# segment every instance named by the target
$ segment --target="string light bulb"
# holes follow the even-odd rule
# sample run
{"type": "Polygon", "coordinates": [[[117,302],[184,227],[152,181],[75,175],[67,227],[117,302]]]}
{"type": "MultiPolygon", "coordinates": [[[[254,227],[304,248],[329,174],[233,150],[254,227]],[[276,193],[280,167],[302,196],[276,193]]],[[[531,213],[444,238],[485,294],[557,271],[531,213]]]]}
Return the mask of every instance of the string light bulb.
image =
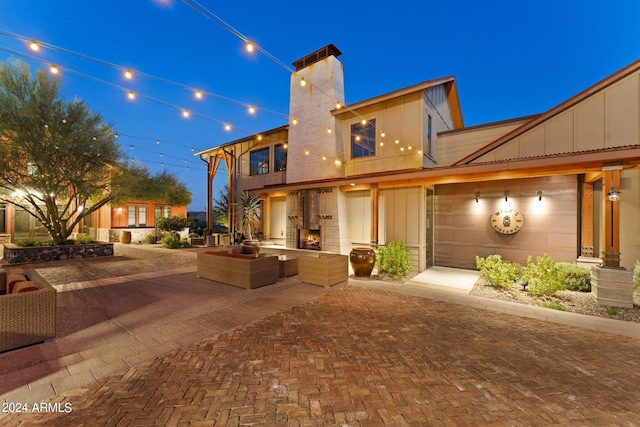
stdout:
{"type": "Polygon", "coordinates": [[[256,108],[254,106],[250,106],[248,107],[248,111],[250,114],[254,114],[256,112],[256,108]]]}
{"type": "Polygon", "coordinates": [[[366,125],[367,123],[366,119],[364,119],[361,121],[362,125],[366,125]]]}
{"type": "Polygon", "coordinates": [[[196,90],[195,93],[195,97],[198,99],[202,99],[203,95],[201,91],[200,90],[196,90]]]}
{"type": "Polygon", "coordinates": [[[250,53],[252,53],[254,50],[254,45],[249,41],[247,41],[246,46],[246,51],[250,53]]]}
{"type": "Polygon", "coordinates": [[[128,79],[132,79],[133,75],[131,71],[130,70],[126,70],[124,73],[125,78],[128,79]]]}
{"type": "Polygon", "coordinates": [[[340,102],[338,101],[337,100],[335,107],[335,109],[340,109],[342,106],[340,102]]]}
{"type": "Polygon", "coordinates": [[[39,51],[39,46],[35,40],[33,40],[30,42],[30,46],[31,50],[35,51],[39,51]]]}
{"type": "Polygon", "coordinates": [[[298,123],[298,120],[295,118],[292,119],[292,124],[295,125],[299,124],[298,123]]]}
{"type": "Polygon", "coordinates": [[[224,128],[225,128],[226,131],[230,131],[231,129],[231,125],[229,124],[225,124],[224,128]]]}
{"type": "Polygon", "coordinates": [[[183,110],[182,112],[182,116],[186,118],[187,118],[191,115],[190,114],[188,110],[183,110]]]}
{"type": "Polygon", "coordinates": [[[59,70],[57,66],[55,65],[51,65],[50,70],[51,73],[55,75],[57,75],[59,72],[59,70]]]}
{"type": "Polygon", "coordinates": [[[332,129],[331,128],[327,128],[327,133],[330,134],[332,133],[332,129]]]}
{"type": "Polygon", "coordinates": [[[384,138],[386,135],[386,134],[383,130],[380,135],[380,136],[384,138]]]}
{"type": "Polygon", "coordinates": [[[128,98],[132,100],[135,99],[135,93],[133,91],[129,91],[128,96],[128,98]]]}
{"type": "Polygon", "coordinates": [[[304,78],[301,78],[300,85],[301,87],[305,87],[306,86],[306,82],[304,78]]]}

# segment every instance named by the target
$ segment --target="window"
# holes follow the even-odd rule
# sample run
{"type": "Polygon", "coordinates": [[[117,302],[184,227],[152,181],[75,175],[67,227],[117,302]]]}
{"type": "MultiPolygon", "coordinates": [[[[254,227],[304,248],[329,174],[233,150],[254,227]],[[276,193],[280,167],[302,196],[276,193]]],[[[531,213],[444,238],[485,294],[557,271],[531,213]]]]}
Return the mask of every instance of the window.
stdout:
{"type": "Polygon", "coordinates": [[[156,220],[162,216],[162,207],[160,206],[155,206],[154,209],[154,224],[158,221],[156,220]]]}
{"type": "Polygon", "coordinates": [[[432,144],[432,118],[428,113],[427,116],[427,121],[426,142],[426,151],[429,156],[433,155],[432,144]]]}
{"type": "Polygon", "coordinates": [[[357,158],[371,156],[375,155],[375,119],[369,121],[365,124],[359,123],[351,125],[351,158],[357,158]]]}
{"type": "Polygon", "coordinates": [[[169,207],[165,207],[164,214],[165,218],[167,218],[171,216],[171,208],[169,207]]]}
{"type": "Polygon", "coordinates": [[[278,144],[274,146],[274,171],[277,172],[282,171],[286,171],[287,157],[287,147],[286,142],[282,144],[278,144]]]}
{"type": "Polygon", "coordinates": [[[0,233],[4,234],[5,232],[6,234],[6,204],[4,203],[0,203],[0,233]]]}
{"type": "Polygon", "coordinates": [[[134,206],[128,206],[128,221],[127,223],[129,228],[136,227],[136,207],[134,206]]]}
{"type": "Polygon", "coordinates": [[[138,226],[141,227],[146,227],[147,217],[147,207],[145,206],[139,206],[138,209],[138,226]]]}
{"type": "Polygon", "coordinates": [[[250,176],[269,173],[269,159],[270,151],[268,147],[263,149],[258,150],[250,152],[250,176]]]}

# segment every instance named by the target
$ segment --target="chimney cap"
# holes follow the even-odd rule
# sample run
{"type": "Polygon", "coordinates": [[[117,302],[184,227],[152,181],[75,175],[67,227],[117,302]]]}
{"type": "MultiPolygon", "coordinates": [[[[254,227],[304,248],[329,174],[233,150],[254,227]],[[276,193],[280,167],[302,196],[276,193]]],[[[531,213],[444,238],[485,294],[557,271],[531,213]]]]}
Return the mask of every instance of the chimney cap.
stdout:
{"type": "Polygon", "coordinates": [[[296,69],[298,71],[308,66],[320,61],[325,58],[332,55],[336,57],[340,56],[342,53],[335,45],[330,44],[300,59],[293,62],[292,64],[296,69]]]}

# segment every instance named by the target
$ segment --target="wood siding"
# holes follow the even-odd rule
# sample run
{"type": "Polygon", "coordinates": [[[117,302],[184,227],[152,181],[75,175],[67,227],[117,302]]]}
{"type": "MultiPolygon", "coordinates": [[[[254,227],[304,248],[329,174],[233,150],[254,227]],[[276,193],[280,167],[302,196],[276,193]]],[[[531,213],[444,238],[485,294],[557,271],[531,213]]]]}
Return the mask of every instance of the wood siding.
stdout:
{"type": "Polygon", "coordinates": [[[435,189],[435,265],[475,269],[475,255],[483,257],[499,253],[504,259],[525,264],[529,255],[536,257],[547,253],[556,261],[575,262],[578,252],[578,181],[576,175],[526,179],[500,180],[490,182],[438,185],[435,189]],[[517,233],[509,235],[501,234],[495,231],[489,222],[491,214],[505,205],[504,191],[509,191],[508,204],[524,215],[524,225],[517,233]],[[542,200],[538,200],[537,189],[543,189],[542,200]],[[475,200],[475,192],[480,192],[477,204],[475,200]]]}
{"type": "Polygon", "coordinates": [[[638,119],[640,115],[640,72],[636,72],[554,116],[526,132],[503,144],[473,161],[475,163],[509,160],[598,150],[636,145],[640,145],[640,127],[638,119]]]}

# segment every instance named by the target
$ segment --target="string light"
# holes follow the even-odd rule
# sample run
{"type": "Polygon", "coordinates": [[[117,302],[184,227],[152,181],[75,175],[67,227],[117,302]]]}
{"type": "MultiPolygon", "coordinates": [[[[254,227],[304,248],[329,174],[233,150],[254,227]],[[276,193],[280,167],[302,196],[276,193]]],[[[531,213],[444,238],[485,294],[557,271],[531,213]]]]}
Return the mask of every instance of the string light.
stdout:
{"type": "Polygon", "coordinates": [[[128,98],[132,100],[135,99],[135,95],[133,91],[129,91],[128,96],[128,98]]]}
{"type": "Polygon", "coordinates": [[[200,90],[196,90],[195,93],[195,97],[198,99],[202,99],[203,95],[201,91],[200,90]]]}
{"type": "Polygon", "coordinates": [[[250,53],[252,53],[254,50],[254,46],[251,42],[247,42],[246,45],[246,51],[250,53]]]}
{"type": "Polygon", "coordinates": [[[125,78],[130,80],[131,79],[133,78],[133,75],[131,71],[130,70],[126,70],[124,73],[125,78]]]}
{"type": "Polygon", "coordinates": [[[186,109],[182,111],[182,115],[184,118],[188,118],[190,116],[190,112],[186,109]]]}
{"type": "Polygon", "coordinates": [[[57,75],[59,72],[59,70],[57,66],[55,65],[51,65],[50,70],[51,73],[55,75],[57,75]]]}
{"type": "Polygon", "coordinates": [[[35,40],[32,40],[30,44],[30,46],[31,50],[35,51],[39,51],[39,46],[35,40]]]}
{"type": "Polygon", "coordinates": [[[300,85],[301,87],[305,87],[306,86],[306,82],[304,78],[301,78],[300,85]]]}
{"type": "Polygon", "coordinates": [[[248,111],[250,114],[254,114],[256,111],[255,107],[253,106],[249,106],[248,111]]]}
{"type": "Polygon", "coordinates": [[[225,128],[226,131],[230,131],[231,129],[231,125],[229,124],[225,124],[224,128],[225,128]]]}

